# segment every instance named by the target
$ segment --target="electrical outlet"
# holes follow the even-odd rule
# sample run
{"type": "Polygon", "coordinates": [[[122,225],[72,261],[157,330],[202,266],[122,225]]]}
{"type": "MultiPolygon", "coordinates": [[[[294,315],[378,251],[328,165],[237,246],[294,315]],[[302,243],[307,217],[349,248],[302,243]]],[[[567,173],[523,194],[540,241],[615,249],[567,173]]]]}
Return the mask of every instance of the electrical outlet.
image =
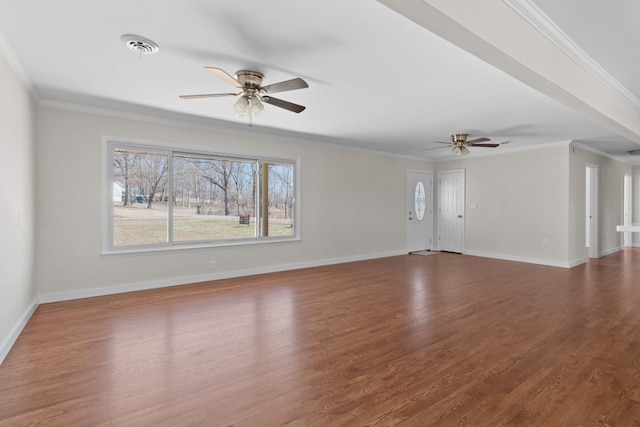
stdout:
{"type": "Polygon", "coordinates": [[[547,238],[543,238],[542,241],[542,245],[546,245],[544,246],[548,245],[548,240],[547,238]]]}
{"type": "Polygon", "coordinates": [[[215,260],[211,260],[210,263],[210,269],[216,269],[216,262],[215,260]]]}

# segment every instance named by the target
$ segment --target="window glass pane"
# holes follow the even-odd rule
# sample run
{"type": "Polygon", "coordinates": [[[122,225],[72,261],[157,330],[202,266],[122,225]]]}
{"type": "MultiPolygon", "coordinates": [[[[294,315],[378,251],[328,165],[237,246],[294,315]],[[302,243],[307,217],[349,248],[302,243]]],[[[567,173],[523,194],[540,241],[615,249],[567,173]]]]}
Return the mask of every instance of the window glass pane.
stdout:
{"type": "Polygon", "coordinates": [[[108,183],[110,211],[107,215],[113,221],[103,229],[108,237],[106,251],[124,247],[143,246],[132,250],[146,250],[145,246],[184,247],[191,243],[219,245],[232,240],[254,240],[273,237],[296,237],[295,208],[294,163],[286,160],[265,161],[254,158],[233,157],[208,153],[188,153],[175,151],[170,148],[109,142],[109,159],[113,181],[108,183]]]}
{"type": "Polygon", "coordinates": [[[293,170],[293,166],[285,164],[268,164],[268,235],[271,236],[290,236],[294,235],[293,221],[294,201],[293,170]]]}
{"type": "Polygon", "coordinates": [[[145,152],[121,149],[114,149],[113,154],[113,242],[115,246],[143,245],[167,243],[168,210],[167,205],[167,189],[168,158],[167,154],[145,151],[145,152]]]}
{"type": "Polygon", "coordinates": [[[208,241],[256,237],[255,207],[256,169],[256,162],[221,159],[204,156],[175,154],[173,165],[174,172],[173,187],[173,242],[208,241]]]}
{"type": "Polygon", "coordinates": [[[416,215],[416,219],[419,221],[423,220],[424,216],[426,203],[425,198],[425,191],[423,183],[419,181],[416,186],[414,197],[414,206],[416,215]]]}

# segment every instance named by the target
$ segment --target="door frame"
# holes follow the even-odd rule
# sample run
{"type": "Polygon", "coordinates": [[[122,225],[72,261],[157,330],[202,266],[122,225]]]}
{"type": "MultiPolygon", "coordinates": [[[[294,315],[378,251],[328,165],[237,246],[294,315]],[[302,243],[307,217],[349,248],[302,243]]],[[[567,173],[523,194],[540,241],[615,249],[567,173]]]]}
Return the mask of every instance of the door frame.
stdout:
{"type": "MultiPolygon", "coordinates": [[[[411,186],[411,173],[428,175],[430,182],[424,187],[429,186],[430,195],[425,202],[425,223],[428,228],[427,235],[427,242],[425,242],[425,249],[429,250],[434,248],[434,227],[433,200],[434,198],[433,171],[416,169],[407,169],[405,194],[410,194],[410,190],[415,190],[409,186],[411,186]]],[[[409,232],[410,222],[409,215],[407,215],[405,228],[406,230],[406,247],[408,251],[410,250],[409,245],[409,232]]],[[[406,199],[405,206],[405,214],[407,213],[406,209],[409,205],[410,201],[406,199]]]]}

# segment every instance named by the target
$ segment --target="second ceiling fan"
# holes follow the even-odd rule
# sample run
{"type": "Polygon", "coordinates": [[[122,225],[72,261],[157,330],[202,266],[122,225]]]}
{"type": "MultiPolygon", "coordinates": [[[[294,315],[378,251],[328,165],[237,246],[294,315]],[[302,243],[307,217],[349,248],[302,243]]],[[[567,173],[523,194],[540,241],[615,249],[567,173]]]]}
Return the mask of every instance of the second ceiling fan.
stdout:
{"type": "MultiPolygon", "coordinates": [[[[463,156],[470,153],[468,147],[482,147],[495,148],[503,144],[509,142],[507,141],[500,143],[484,143],[492,140],[486,137],[481,137],[469,140],[467,139],[470,134],[464,133],[456,133],[451,135],[451,142],[446,142],[434,141],[437,143],[450,145],[452,148],[450,154],[457,156],[463,156]]],[[[424,150],[425,151],[441,148],[441,147],[424,150]]]]}
{"type": "Polygon", "coordinates": [[[248,70],[241,70],[236,73],[236,77],[232,76],[220,68],[212,67],[205,67],[206,70],[239,90],[237,93],[222,93],[190,95],[181,95],[180,99],[189,99],[234,96],[240,96],[234,107],[236,112],[236,116],[249,116],[251,126],[251,119],[253,114],[261,114],[264,110],[263,102],[272,105],[297,113],[302,112],[306,107],[270,96],[269,93],[274,93],[298,89],[307,88],[308,86],[307,82],[300,78],[296,78],[264,86],[262,86],[264,75],[260,72],[248,70]]]}

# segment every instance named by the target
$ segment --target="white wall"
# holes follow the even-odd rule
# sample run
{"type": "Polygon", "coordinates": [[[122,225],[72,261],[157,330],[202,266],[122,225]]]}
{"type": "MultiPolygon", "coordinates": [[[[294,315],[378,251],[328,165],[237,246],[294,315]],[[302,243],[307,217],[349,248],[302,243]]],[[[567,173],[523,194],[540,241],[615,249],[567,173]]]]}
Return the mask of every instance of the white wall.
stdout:
{"type": "Polygon", "coordinates": [[[570,150],[570,190],[569,194],[570,200],[570,260],[576,262],[585,258],[585,229],[586,225],[585,206],[586,185],[585,170],[587,164],[598,165],[598,252],[601,256],[615,252],[623,248],[623,235],[616,231],[616,226],[623,223],[623,190],[624,174],[632,172],[633,168],[610,158],[589,151],[577,144],[575,151],[570,150]]]}
{"type": "MultiPolygon", "coordinates": [[[[599,215],[598,252],[602,256],[622,249],[622,235],[614,230],[622,220],[624,174],[635,170],[634,197],[640,198],[640,168],[635,168],[576,146],[566,143],[541,149],[509,152],[499,155],[464,158],[438,163],[438,171],[450,169],[466,169],[465,230],[464,251],[469,254],[568,267],[586,262],[585,237],[585,168],[587,163],[599,165],[599,215]],[[541,239],[547,239],[548,244],[544,245],[541,239]],[[470,204],[476,204],[477,208],[472,209],[470,204]]],[[[635,211],[634,222],[640,217],[640,208],[635,211]]]]}
{"type": "Polygon", "coordinates": [[[199,129],[91,114],[40,106],[37,127],[37,196],[38,200],[37,229],[37,284],[44,301],[135,288],[140,288],[295,267],[402,253],[406,249],[405,208],[407,169],[431,169],[432,165],[425,161],[353,150],[336,146],[261,135],[248,128],[246,133],[199,129]],[[103,135],[115,136],[212,148],[219,152],[300,159],[301,187],[301,241],[132,255],[101,255],[101,139],[103,135]],[[218,267],[213,272],[208,268],[213,258],[218,267]],[[64,188],[68,197],[60,198],[59,188],[64,188]]]}
{"type": "Polygon", "coordinates": [[[34,106],[27,92],[11,69],[4,56],[0,53],[0,144],[3,162],[0,168],[0,363],[5,358],[10,347],[35,308],[36,290],[33,276],[34,266],[34,150],[34,106]]]}
{"type": "Polygon", "coordinates": [[[568,203],[567,196],[569,192],[568,173],[568,147],[564,145],[532,150],[514,151],[477,157],[464,157],[450,161],[438,163],[438,171],[453,169],[465,169],[466,186],[464,251],[469,254],[568,267],[568,203]],[[543,246],[542,239],[547,239],[548,244],[543,246]],[[475,209],[470,208],[472,204],[477,205],[475,209]]]}
{"type": "Polygon", "coordinates": [[[587,163],[599,165],[599,217],[598,252],[602,256],[622,249],[622,235],[614,230],[622,220],[623,196],[623,176],[634,171],[635,222],[639,219],[640,170],[576,146],[567,142],[540,149],[520,151],[507,151],[503,154],[470,158],[466,157],[438,163],[437,170],[466,169],[465,230],[464,252],[469,254],[568,267],[586,262],[585,237],[585,168],[587,163]],[[548,244],[544,245],[541,239],[547,239],[548,244]]]}

